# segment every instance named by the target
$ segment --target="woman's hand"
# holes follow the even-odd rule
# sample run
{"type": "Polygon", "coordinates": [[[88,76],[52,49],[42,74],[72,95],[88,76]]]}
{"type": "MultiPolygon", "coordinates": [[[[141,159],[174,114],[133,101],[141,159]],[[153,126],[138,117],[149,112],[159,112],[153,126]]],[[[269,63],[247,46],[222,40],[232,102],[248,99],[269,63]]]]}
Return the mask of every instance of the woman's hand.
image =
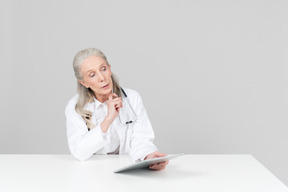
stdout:
{"type": "Polygon", "coordinates": [[[118,115],[121,107],[123,107],[122,101],[121,97],[118,97],[115,93],[111,93],[109,96],[109,100],[107,102],[108,113],[106,118],[110,120],[112,123],[118,115]]]}
{"type": "Polygon", "coordinates": [[[102,123],[101,124],[101,128],[104,133],[107,132],[110,126],[118,115],[121,107],[123,107],[122,101],[121,97],[118,97],[115,93],[111,93],[109,96],[109,100],[107,102],[107,106],[108,112],[106,117],[102,123]]]}
{"type": "MultiPolygon", "coordinates": [[[[164,170],[166,166],[169,162],[170,161],[166,161],[161,163],[150,165],[150,167],[149,168],[153,170],[158,170],[156,171],[163,170],[164,170]]],[[[145,161],[147,159],[151,159],[155,158],[162,157],[166,156],[167,154],[162,153],[158,151],[154,151],[156,152],[151,153],[145,157],[145,161]]]]}

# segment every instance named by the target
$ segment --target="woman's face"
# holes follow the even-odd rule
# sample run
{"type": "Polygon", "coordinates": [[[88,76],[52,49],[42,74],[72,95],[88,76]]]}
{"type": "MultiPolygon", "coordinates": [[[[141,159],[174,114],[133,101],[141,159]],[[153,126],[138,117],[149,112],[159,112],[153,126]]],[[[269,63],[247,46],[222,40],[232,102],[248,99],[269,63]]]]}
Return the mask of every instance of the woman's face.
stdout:
{"type": "Polygon", "coordinates": [[[80,69],[83,79],[79,81],[81,84],[87,88],[91,88],[95,94],[96,98],[105,96],[109,95],[112,91],[113,84],[111,76],[112,76],[111,67],[105,60],[100,57],[94,56],[94,55],[85,59],[81,65],[80,69]]]}

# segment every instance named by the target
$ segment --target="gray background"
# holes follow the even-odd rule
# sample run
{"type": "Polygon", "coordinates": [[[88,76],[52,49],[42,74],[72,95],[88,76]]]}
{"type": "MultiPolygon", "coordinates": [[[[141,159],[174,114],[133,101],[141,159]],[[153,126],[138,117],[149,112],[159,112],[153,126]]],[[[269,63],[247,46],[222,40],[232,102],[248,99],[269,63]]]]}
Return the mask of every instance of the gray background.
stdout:
{"type": "Polygon", "coordinates": [[[113,71],[119,78],[122,86],[138,90],[142,96],[156,134],[155,142],[161,151],[169,153],[185,152],[198,154],[251,154],[287,185],[288,181],[287,127],[288,123],[288,78],[287,74],[288,28],[288,1],[271,1],[201,1],[175,1],[135,1],[131,0],[119,1],[32,1],[0,0],[0,63],[0,105],[0,153],[70,153],[67,146],[64,110],[68,101],[76,92],[76,82],[72,68],[72,59],[78,50],[89,47],[95,47],[101,49],[109,59],[113,71]]]}

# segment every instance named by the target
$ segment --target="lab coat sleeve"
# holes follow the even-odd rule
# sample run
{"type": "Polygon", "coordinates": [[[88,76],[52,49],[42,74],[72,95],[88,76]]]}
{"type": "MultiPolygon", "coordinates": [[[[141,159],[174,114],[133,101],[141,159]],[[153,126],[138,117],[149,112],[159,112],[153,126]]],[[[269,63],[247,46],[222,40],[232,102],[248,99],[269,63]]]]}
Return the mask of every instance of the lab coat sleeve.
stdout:
{"type": "Polygon", "coordinates": [[[71,154],[77,159],[81,161],[87,160],[88,159],[96,152],[105,146],[108,142],[105,138],[99,125],[89,131],[88,130],[86,125],[84,121],[80,115],[75,111],[75,104],[71,101],[70,101],[67,106],[65,111],[66,119],[67,134],[68,144],[71,154]]]}
{"type": "Polygon", "coordinates": [[[154,136],[154,132],[149,119],[145,108],[143,104],[142,99],[138,92],[135,91],[135,96],[132,101],[134,110],[137,115],[137,119],[133,126],[132,135],[130,143],[130,149],[129,154],[131,157],[133,161],[137,161],[142,160],[149,154],[154,152],[158,150],[154,144],[153,145],[154,136]]]}

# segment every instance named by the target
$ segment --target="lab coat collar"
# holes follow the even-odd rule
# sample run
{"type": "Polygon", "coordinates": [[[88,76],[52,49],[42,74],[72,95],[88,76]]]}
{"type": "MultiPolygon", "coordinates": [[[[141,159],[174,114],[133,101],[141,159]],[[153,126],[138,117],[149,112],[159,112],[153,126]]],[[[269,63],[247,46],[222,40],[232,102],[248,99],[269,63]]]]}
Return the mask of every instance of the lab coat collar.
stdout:
{"type": "Polygon", "coordinates": [[[94,97],[95,109],[97,109],[102,106],[107,104],[107,102],[108,100],[103,103],[102,103],[94,97]]]}
{"type": "Polygon", "coordinates": [[[91,103],[87,103],[85,109],[85,110],[89,111],[94,112],[94,102],[89,102],[91,103]]]}
{"type": "Polygon", "coordinates": [[[106,101],[103,103],[102,103],[94,97],[94,102],[91,102],[86,105],[85,109],[89,111],[93,112],[99,108],[100,107],[107,104],[107,101],[106,101]]]}

